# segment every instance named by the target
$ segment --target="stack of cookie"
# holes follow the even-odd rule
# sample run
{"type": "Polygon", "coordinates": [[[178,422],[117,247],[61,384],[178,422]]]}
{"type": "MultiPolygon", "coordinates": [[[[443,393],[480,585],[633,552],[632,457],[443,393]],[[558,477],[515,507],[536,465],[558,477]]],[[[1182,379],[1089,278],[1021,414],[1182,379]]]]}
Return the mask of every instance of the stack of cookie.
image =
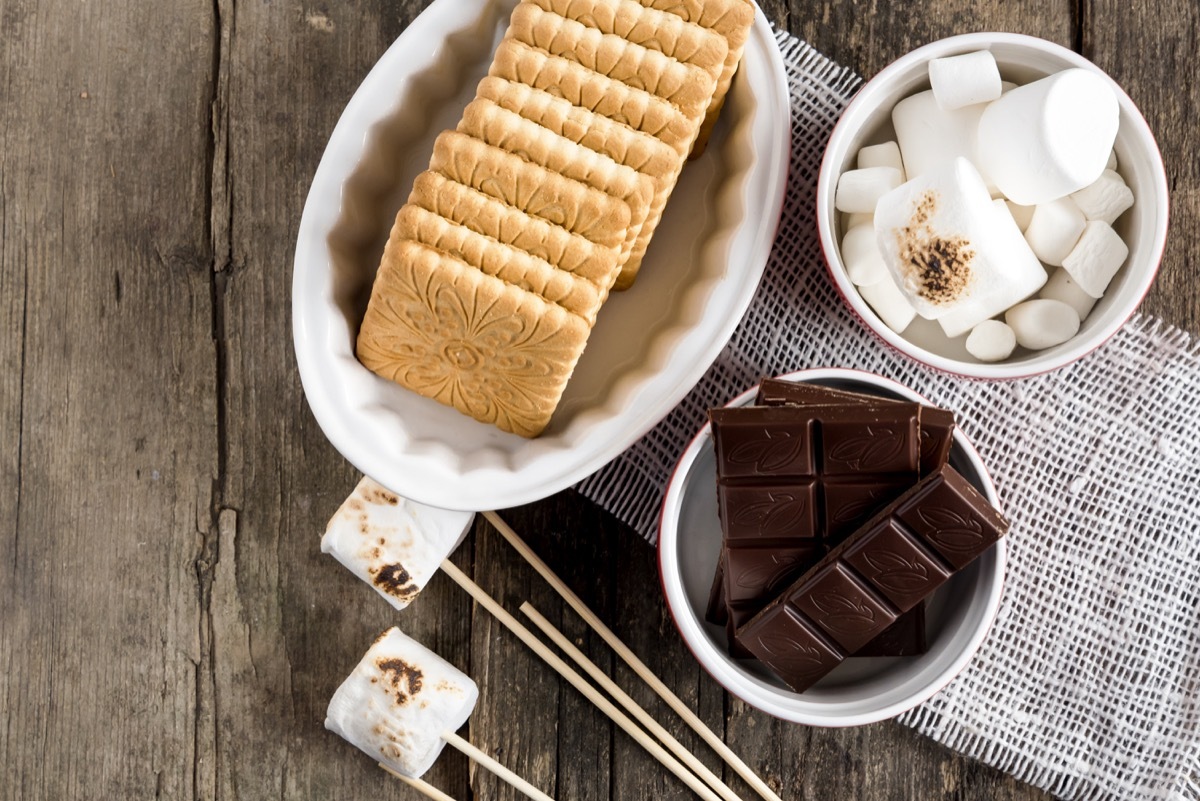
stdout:
{"type": "Polygon", "coordinates": [[[375,373],[509,432],[536,437],[548,423],[610,290],[630,287],[688,155],[706,141],[738,64],[755,10],[750,0],[525,0],[514,9],[508,32],[455,131],[444,131],[436,140],[429,170],[419,176],[392,229],[358,339],[358,359],[375,373]]]}

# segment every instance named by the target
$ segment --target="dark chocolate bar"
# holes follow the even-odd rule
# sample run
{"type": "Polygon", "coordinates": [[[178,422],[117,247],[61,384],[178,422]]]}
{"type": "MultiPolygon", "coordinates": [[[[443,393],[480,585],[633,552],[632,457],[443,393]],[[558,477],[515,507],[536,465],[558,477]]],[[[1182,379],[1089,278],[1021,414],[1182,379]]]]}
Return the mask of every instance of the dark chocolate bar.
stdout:
{"type": "MultiPolygon", "coordinates": [[[[774,406],[796,405],[800,406],[842,404],[906,403],[894,399],[807,383],[786,381],[781,379],[764,379],[760,385],[756,401],[757,405],[774,406]]],[[[955,421],[953,412],[937,407],[922,405],[920,424],[920,469],[923,476],[935,471],[947,462],[952,445],[955,421]]]]}
{"type": "Polygon", "coordinates": [[[749,650],[798,693],[804,691],[887,628],[1007,533],[1008,521],[954,469],[945,465],[889,504],[736,631],[739,644],[749,650]]]}

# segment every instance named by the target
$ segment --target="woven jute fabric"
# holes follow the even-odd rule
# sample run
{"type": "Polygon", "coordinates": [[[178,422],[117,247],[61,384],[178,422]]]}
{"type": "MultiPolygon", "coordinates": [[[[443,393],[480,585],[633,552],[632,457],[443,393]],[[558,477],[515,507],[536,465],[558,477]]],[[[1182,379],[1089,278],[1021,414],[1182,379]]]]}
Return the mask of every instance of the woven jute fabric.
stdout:
{"type": "Polygon", "coordinates": [[[854,367],[891,377],[954,411],[992,473],[1012,525],[1006,588],[996,623],[977,655],[951,684],[901,721],[930,737],[1067,799],[1198,799],[1200,636],[1200,347],[1188,335],[1147,317],[1135,318],[1101,349],[1067,369],[1016,382],[980,383],[946,377],[891,352],[850,315],[827,276],[815,228],[814,193],[822,151],[835,122],[861,80],[785,33],[778,34],[791,86],[792,138],[791,173],[780,227],[761,287],[743,322],[706,376],[667,418],[627,452],[579,486],[580,491],[654,541],[660,501],[674,463],[713,407],[722,405],[766,375],[824,366],[854,367]]]}

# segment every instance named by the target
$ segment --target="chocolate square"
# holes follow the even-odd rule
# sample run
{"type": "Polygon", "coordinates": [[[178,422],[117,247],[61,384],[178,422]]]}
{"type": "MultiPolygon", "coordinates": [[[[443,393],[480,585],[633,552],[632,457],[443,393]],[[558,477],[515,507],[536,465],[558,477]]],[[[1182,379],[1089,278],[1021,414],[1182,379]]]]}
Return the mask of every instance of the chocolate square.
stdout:
{"type": "Polygon", "coordinates": [[[746,624],[740,632],[739,643],[770,668],[797,692],[801,693],[843,661],[843,656],[806,622],[790,609],[782,608],[778,614],[757,617],[746,624]]]}
{"type": "Polygon", "coordinates": [[[950,573],[907,534],[891,519],[886,519],[844,552],[843,559],[864,577],[873,583],[876,589],[901,610],[909,610],[949,578],[950,573]]]}
{"type": "Polygon", "coordinates": [[[834,562],[813,575],[798,588],[789,593],[788,601],[820,627],[848,653],[853,653],[893,623],[898,616],[883,603],[842,564],[834,562]]]}
{"type": "Polygon", "coordinates": [[[810,479],[799,479],[792,483],[779,483],[751,486],[720,484],[718,488],[726,541],[732,543],[743,540],[780,539],[809,539],[818,537],[815,483],[810,479]]]}

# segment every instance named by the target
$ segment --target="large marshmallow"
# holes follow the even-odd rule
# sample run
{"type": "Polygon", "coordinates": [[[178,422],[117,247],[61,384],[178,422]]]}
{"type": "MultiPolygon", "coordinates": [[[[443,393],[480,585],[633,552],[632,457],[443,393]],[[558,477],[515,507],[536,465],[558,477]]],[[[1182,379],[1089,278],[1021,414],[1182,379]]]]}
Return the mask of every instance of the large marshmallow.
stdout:
{"type": "Polygon", "coordinates": [[[375,760],[406,776],[418,778],[432,766],[444,746],[443,733],[456,731],[470,716],[478,697],[478,686],[465,674],[428,649],[392,627],[374,643],[354,670],[336,691],[328,706],[325,726],[351,743],[375,760]]]}
{"type": "Polygon", "coordinates": [[[1088,221],[1083,233],[1075,247],[1063,262],[1063,267],[1082,290],[1094,298],[1100,298],[1128,255],[1128,247],[1110,225],[1102,221],[1088,221]]]}
{"type": "Polygon", "coordinates": [[[1034,299],[1014,306],[1005,314],[1005,322],[1013,329],[1018,345],[1031,350],[1040,350],[1066,342],[1078,332],[1080,320],[1073,308],[1060,301],[1048,299],[1034,299]]]}
{"type": "Polygon", "coordinates": [[[1118,217],[1134,205],[1134,195],[1119,174],[1112,170],[1106,169],[1098,180],[1070,196],[1088,220],[1099,220],[1112,225],[1118,217]]]}
{"type": "Polygon", "coordinates": [[[978,51],[961,55],[934,59],[929,62],[929,76],[932,90],[940,107],[945,110],[954,110],[965,106],[993,101],[1002,95],[1002,81],[995,59],[989,51],[978,51]]]}
{"type": "Polygon", "coordinates": [[[1083,231],[1086,224],[1086,218],[1077,205],[1069,197],[1040,204],[1035,207],[1029,224],[1024,234],[1031,248],[1041,261],[1052,266],[1059,266],[1074,247],[1083,231]]]}
{"type": "Polygon", "coordinates": [[[466,536],[474,517],[473,513],[444,510],[419,504],[397,495],[365,476],[331,519],[321,540],[321,550],[332,555],[355,575],[372,586],[397,609],[403,609],[417,596],[438,569],[441,563],[466,536]]]}
{"type": "Polygon", "coordinates": [[[841,253],[848,277],[857,286],[865,286],[878,283],[891,278],[878,247],[873,225],[860,225],[849,230],[843,239],[841,253]]]}
{"type": "Polygon", "coordinates": [[[1066,70],[1009,91],[986,107],[978,123],[978,166],[994,181],[1008,199],[1023,205],[1035,205],[1057,199],[1083,188],[1095,181],[1103,171],[1117,133],[1119,110],[1116,95],[1103,78],[1088,70],[1076,68],[1066,70]]]}
{"type": "Polygon", "coordinates": [[[981,172],[990,192],[996,186],[980,165],[977,155],[977,136],[979,121],[986,106],[978,105],[947,111],[939,106],[932,91],[925,91],[900,100],[893,109],[892,118],[903,160],[906,178],[913,179],[951,163],[959,156],[973,162],[981,172]]]}
{"type": "Polygon", "coordinates": [[[1061,268],[1053,272],[1045,285],[1039,293],[1039,297],[1059,301],[1065,303],[1073,308],[1081,322],[1087,318],[1097,301],[1085,292],[1076,284],[1065,269],[1061,268]]]}
{"type": "Polygon", "coordinates": [[[857,158],[857,168],[888,167],[900,170],[902,174],[904,169],[902,158],[898,144],[893,140],[876,145],[867,146],[860,149],[857,158]]]}
{"type": "Polygon", "coordinates": [[[1010,215],[996,208],[979,173],[967,160],[959,158],[949,165],[912,180],[882,198],[876,210],[875,229],[880,249],[890,273],[918,313],[929,319],[952,318],[955,337],[1037,291],[1047,276],[1010,215]]]}
{"type": "Polygon", "coordinates": [[[835,206],[837,210],[849,213],[869,213],[873,212],[880,197],[903,183],[903,175],[899,169],[888,167],[872,167],[847,171],[841,175],[836,189],[835,206]]]}
{"type": "Polygon", "coordinates": [[[967,351],[982,362],[996,362],[1008,358],[1016,347],[1016,335],[1008,325],[1001,321],[989,319],[978,324],[971,332],[967,338],[965,343],[967,351]]]}
{"type": "Polygon", "coordinates": [[[905,294],[898,288],[889,274],[884,280],[877,283],[859,287],[860,294],[885,324],[897,333],[901,333],[912,323],[916,313],[905,294]]]}

